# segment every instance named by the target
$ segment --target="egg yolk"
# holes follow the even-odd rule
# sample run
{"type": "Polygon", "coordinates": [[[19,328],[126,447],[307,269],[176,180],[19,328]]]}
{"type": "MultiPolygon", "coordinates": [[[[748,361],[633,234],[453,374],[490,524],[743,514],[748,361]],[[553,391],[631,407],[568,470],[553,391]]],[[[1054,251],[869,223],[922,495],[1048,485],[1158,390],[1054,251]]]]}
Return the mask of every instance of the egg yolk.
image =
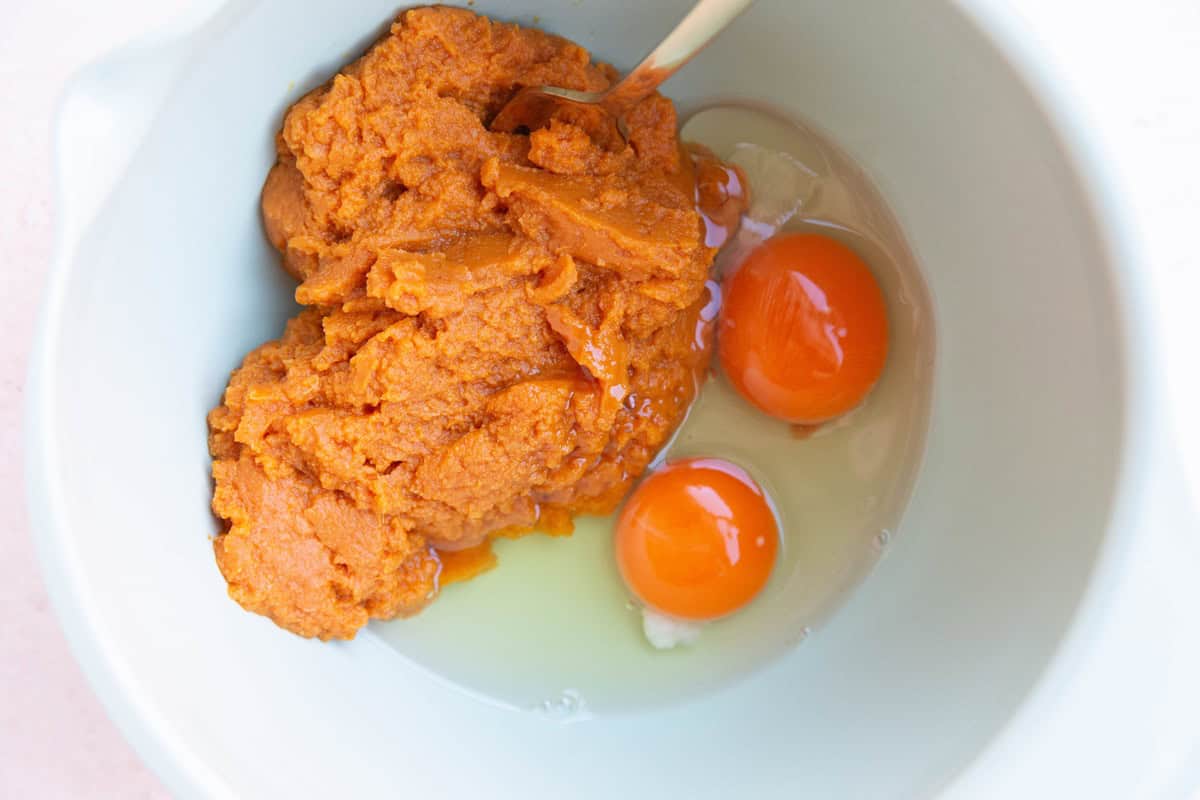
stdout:
{"type": "Polygon", "coordinates": [[[764,412],[792,423],[822,423],[854,409],[874,386],[883,370],[888,348],[888,327],[883,295],[870,270],[851,248],[829,237],[816,234],[789,234],[772,238],[753,251],[723,286],[725,296],[719,327],[718,352],[723,369],[739,393],[764,412]]]}
{"type": "Polygon", "coordinates": [[[774,565],[779,537],[776,519],[762,490],[743,469],[720,459],[697,458],[672,462],[648,476],[629,498],[618,519],[615,538],[617,562],[625,583],[641,602],[662,614],[685,620],[710,620],[732,613],[750,602],[764,586],[774,565]]]}

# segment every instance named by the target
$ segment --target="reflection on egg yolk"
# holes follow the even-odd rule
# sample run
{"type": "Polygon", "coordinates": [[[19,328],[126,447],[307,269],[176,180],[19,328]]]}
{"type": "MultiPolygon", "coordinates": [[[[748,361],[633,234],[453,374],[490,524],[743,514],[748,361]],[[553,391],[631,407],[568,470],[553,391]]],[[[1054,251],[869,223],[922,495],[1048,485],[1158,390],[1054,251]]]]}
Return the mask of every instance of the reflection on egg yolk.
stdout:
{"type": "Polygon", "coordinates": [[[688,620],[709,620],[724,616],[746,605],[764,587],[774,563],[779,539],[776,519],[761,489],[742,469],[728,462],[710,458],[695,458],[670,463],[647,477],[632,494],[619,517],[616,532],[616,552],[619,569],[627,586],[646,605],[668,616],[688,620]]]}
{"type": "Polygon", "coordinates": [[[793,234],[774,237],[756,249],[724,284],[725,299],[719,327],[718,351],[723,369],[739,393],[766,413],[793,423],[820,423],[854,409],[877,382],[887,357],[888,331],[884,297],[869,268],[847,245],[819,234],[793,234]]]}

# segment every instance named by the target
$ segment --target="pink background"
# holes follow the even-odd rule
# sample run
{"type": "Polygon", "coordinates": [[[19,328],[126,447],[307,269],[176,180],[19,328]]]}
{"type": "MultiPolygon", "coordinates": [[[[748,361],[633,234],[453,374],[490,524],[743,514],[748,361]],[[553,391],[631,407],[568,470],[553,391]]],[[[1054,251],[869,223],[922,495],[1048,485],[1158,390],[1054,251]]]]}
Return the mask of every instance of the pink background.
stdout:
{"type": "MultiPolygon", "coordinates": [[[[68,76],[92,59],[139,32],[155,28],[180,9],[181,2],[138,0],[79,3],[69,0],[9,0],[3,4],[0,34],[0,509],[7,513],[0,535],[0,716],[0,798],[157,798],[169,796],[108,719],[71,656],[43,586],[29,533],[23,480],[22,423],[27,354],[52,248],[51,122],[56,101],[68,76]]],[[[1200,139],[1200,109],[1196,105],[1194,55],[1200,51],[1200,6],[1193,0],[1158,0],[1124,19],[1128,29],[1115,59],[1112,41],[1078,28],[1078,3],[1040,3],[1039,15],[1050,30],[1084,32],[1084,36],[1057,36],[1054,41],[1060,69],[1082,94],[1112,152],[1122,153],[1120,169],[1139,190],[1134,208],[1146,232],[1150,261],[1173,289],[1160,297],[1164,338],[1175,363],[1194,364],[1195,297],[1200,296],[1200,271],[1196,264],[1195,228],[1200,209],[1200,181],[1180,167],[1195,163],[1195,145],[1200,139]]],[[[1170,371],[1174,415],[1181,442],[1198,443],[1180,450],[1195,486],[1200,488],[1200,416],[1194,412],[1200,393],[1200,377],[1190,368],[1170,371]]]]}
{"type": "Polygon", "coordinates": [[[126,20],[112,17],[107,3],[83,4],[63,0],[5,3],[0,28],[0,228],[0,505],[5,517],[0,536],[0,605],[5,617],[0,629],[0,798],[161,798],[169,795],[120,735],[91,691],[70,652],[46,594],[29,533],[24,489],[22,423],[27,355],[52,247],[51,121],[57,97],[68,75],[96,56],[126,20]]]}

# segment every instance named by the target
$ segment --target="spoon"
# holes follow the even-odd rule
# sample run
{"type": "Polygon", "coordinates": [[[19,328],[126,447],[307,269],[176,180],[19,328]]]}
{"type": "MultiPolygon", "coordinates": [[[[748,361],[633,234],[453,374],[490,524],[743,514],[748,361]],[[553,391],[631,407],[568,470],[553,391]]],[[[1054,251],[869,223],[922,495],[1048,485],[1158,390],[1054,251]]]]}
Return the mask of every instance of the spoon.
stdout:
{"type": "Polygon", "coordinates": [[[511,133],[522,127],[532,130],[544,126],[555,109],[562,104],[601,107],[616,120],[622,135],[627,137],[622,124],[623,115],[681,68],[754,0],[699,0],[692,9],[664,39],[630,72],[616,84],[601,92],[587,92],[550,86],[524,87],[496,115],[489,127],[494,131],[511,133]]]}

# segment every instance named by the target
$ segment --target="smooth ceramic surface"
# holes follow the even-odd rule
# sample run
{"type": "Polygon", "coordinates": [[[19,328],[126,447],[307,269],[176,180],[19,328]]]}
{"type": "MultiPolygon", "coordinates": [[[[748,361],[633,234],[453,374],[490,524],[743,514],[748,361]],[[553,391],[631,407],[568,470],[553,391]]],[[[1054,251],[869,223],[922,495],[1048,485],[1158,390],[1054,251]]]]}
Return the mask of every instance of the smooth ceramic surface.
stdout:
{"type": "MultiPolygon", "coordinates": [[[[1156,385],[1142,302],[1122,269],[1131,253],[1112,206],[1096,201],[1077,142],[1056,129],[1013,70],[958,8],[922,4],[922,15],[896,3],[865,17],[851,7],[763,0],[669,87],[685,107],[719,96],[750,96],[799,112],[829,130],[876,178],[911,237],[939,307],[941,354],[929,456],[903,530],[888,558],[830,627],[764,674],[701,702],[651,716],[594,720],[564,728],[535,716],[486,707],[397,658],[370,636],[334,647],[296,640],[226,602],[209,550],[203,416],[244,349],[276,333],[289,308],[286,285],[258,229],[254,202],[284,105],[356,51],[392,10],[380,2],[297,15],[274,3],[234,4],[187,38],[114,59],[88,72],[64,107],[64,176],[82,184],[50,294],[33,388],[31,475],[45,562],[69,632],[103,697],[145,755],[184,794],[347,793],[396,786],[439,794],[520,788],[525,795],[683,792],[696,797],[729,795],[924,796],[959,778],[990,742],[1053,712],[1048,698],[1036,713],[1021,701],[1077,665],[1080,632],[1118,588],[1111,562],[1176,494],[1152,478],[1160,434],[1147,419],[1156,385]],[[148,132],[111,195],[79,146],[97,114],[148,132]]],[[[530,6],[524,19],[571,35],[618,63],[629,63],[684,9],[682,2],[622,15],[583,6],[530,6]]],[[[989,755],[964,780],[1004,766],[989,755]]],[[[1137,784],[1127,768],[1104,785],[1137,784]]],[[[1143,746],[1130,736],[1130,763],[1143,746]]]]}

